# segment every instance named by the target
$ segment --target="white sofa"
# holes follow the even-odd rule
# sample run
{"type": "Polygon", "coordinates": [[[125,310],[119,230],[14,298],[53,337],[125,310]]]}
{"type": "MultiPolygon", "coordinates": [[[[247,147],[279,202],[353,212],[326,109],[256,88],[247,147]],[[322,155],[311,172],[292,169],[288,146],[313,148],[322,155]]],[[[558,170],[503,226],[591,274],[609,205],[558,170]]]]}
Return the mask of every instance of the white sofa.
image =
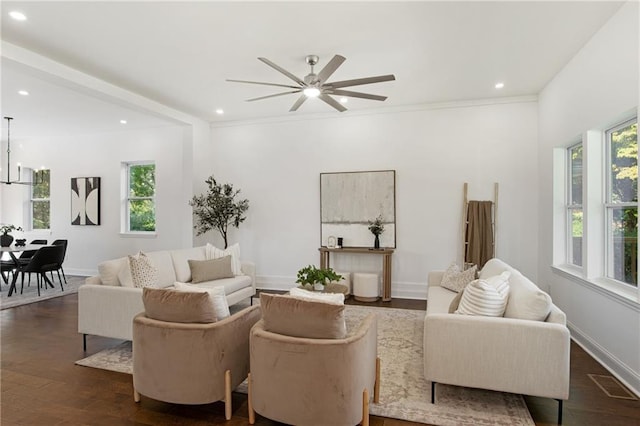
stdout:
{"type": "MultiPolygon", "coordinates": [[[[436,383],[440,383],[558,399],[559,403],[558,422],[561,423],[562,401],[568,399],[570,370],[570,334],[566,324],[566,315],[553,304],[547,318],[542,321],[501,317],[486,317],[449,313],[450,305],[457,293],[440,286],[443,275],[442,271],[429,272],[427,308],[424,324],[424,372],[426,379],[432,382],[432,402],[435,402],[436,383]]],[[[490,259],[479,273],[479,278],[487,278],[509,270],[510,299],[507,303],[507,311],[512,298],[519,298],[521,304],[523,295],[541,293],[538,287],[518,271],[499,259],[490,259]]]]}
{"type": "MultiPolygon", "coordinates": [[[[78,288],[78,331],[83,334],[84,348],[86,352],[86,335],[94,335],[127,340],[132,340],[132,323],[135,316],[144,310],[142,299],[142,288],[127,287],[131,284],[129,264],[127,257],[102,262],[98,267],[99,275],[87,278],[84,284],[78,288]]],[[[191,271],[187,260],[206,260],[206,246],[193,248],[145,253],[157,268],[160,287],[171,287],[176,281],[187,282],[191,281],[191,271]]],[[[224,286],[228,304],[232,305],[256,294],[255,277],[255,265],[250,262],[242,262],[241,270],[243,274],[234,277],[198,283],[199,287],[224,286]]]]}

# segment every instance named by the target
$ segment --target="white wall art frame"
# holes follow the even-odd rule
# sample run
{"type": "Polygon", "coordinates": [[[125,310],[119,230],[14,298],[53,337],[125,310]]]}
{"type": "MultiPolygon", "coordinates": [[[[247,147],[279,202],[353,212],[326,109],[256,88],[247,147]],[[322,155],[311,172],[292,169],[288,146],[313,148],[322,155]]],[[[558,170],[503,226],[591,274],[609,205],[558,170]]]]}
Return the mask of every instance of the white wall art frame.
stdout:
{"type": "Polygon", "coordinates": [[[395,170],[383,170],[381,171],[369,171],[320,173],[321,237],[321,246],[328,246],[328,240],[330,236],[341,237],[343,241],[343,247],[373,247],[374,236],[368,229],[369,223],[381,214],[384,225],[384,231],[380,236],[380,247],[396,248],[395,193],[395,170]]]}

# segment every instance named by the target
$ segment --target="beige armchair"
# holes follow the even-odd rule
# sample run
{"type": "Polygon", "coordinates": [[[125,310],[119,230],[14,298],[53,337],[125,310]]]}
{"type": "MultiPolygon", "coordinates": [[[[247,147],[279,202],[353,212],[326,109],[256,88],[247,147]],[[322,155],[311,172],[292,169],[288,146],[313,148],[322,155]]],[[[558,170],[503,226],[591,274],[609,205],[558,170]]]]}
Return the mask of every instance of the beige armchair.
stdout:
{"type": "Polygon", "coordinates": [[[251,328],[261,317],[260,306],[252,306],[219,321],[211,323],[186,323],[161,321],[149,318],[143,313],[137,315],[133,321],[133,373],[134,401],[139,402],[141,394],[154,399],[179,404],[205,404],[221,400],[225,400],[225,414],[228,421],[231,417],[231,391],[246,379],[249,371],[249,336],[251,328]]]}
{"type": "Polygon", "coordinates": [[[255,424],[255,412],[270,419],[289,424],[309,426],[313,425],[352,426],[361,422],[364,426],[369,424],[369,400],[372,393],[374,402],[379,401],[379,378],[380,364],[377,355],[377,324],[375,314],[370,314],[361,323],[358,328],[342,339],[320,339],[292,337],[265,331],[263,319],[252,328],[250,340],[251,350],[251,371],[249,377],[249,424],[255,424]]]}

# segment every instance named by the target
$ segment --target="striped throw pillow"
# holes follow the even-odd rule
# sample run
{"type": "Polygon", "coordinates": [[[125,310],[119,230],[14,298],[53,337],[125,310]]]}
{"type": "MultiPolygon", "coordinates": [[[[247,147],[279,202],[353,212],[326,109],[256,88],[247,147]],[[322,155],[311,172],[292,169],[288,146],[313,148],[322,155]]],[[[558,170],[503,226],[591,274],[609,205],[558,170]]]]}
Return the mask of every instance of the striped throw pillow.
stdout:
{"type": "Polygon", "coordinates": [[[483,279],[475,280],[468,284],[462,295],[458,308],[454,313],[467,315],[486,316],[500,317],[504,315],[509,293],[509,280],[510,272],[506,271],[499,275],[483,279]]]}

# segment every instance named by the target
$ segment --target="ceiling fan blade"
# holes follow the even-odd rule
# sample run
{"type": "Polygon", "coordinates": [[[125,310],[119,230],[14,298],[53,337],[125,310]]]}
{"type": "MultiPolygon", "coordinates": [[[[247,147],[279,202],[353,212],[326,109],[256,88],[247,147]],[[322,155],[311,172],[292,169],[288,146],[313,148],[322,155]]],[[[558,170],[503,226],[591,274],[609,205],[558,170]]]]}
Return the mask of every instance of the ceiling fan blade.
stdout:
{"type": "Polygon", "coordinates": [[[264,63],[285,75],[297,83],[302,86],[304,86],[304,81],[299,78],[288,71],[267,59],[262,57],[257,58],[264,63]]]}
{"type": "Polygon", "coordinates": [[[279,87],[294,88],[298,88],[297,86],[280,84],[274,83],[260,82],[252,81],[240,80],[230,79],[226,79],[226,81],[231,82],[244,83],[262,85],[275,86],[279,87]]]}
{"type": "Polygon", "coordinates": [[[289,111],[291,111],[289,112],[297,111],[300,106],[306,101],[307,97],[307,96],[303,94],[298,99],[293,105],[289,111]]]}
{"type": "Polygon", "coordinates": [[[264,96],[250,99],[245,100],[248,102],[250,102],[265,99],[275,97],[301,92],[303,90],[301,89],[300,89],[292,91],[284,92],[276,94],[264,96]]]}
{"type": "Polygon", "coordinates": [[[387,75],[372,77],[341,81],[328,83],[324,84],[325,87],[330,88],[336,88],[352,86],[369,84],[395,80],[395,77],[392,73],[391,75],[387,75]]]}
{"type": "Polygon", "coordinates": [[[323,101],[331,106],[340,112],[343,112],[347,110],[344,106],[328,95],[322,93],[317,97],[323,101]]]}
{"type": "Polygon", "coordinates": [[[327,80],[336,70],[346,59],[346,58],[340,55],[335,55],[325,66],[317,75],[317,80],[321,83],[327,80]]]}
{"type": "Polygon", "coordinates": [[[388,98],[385,96],[376,95],[358,92],[343,90],[337,89],[339,90],[334,90],[326,89],[330,94],[340,96],[360,98],[372,100],[383,101],[388,98]]]}

